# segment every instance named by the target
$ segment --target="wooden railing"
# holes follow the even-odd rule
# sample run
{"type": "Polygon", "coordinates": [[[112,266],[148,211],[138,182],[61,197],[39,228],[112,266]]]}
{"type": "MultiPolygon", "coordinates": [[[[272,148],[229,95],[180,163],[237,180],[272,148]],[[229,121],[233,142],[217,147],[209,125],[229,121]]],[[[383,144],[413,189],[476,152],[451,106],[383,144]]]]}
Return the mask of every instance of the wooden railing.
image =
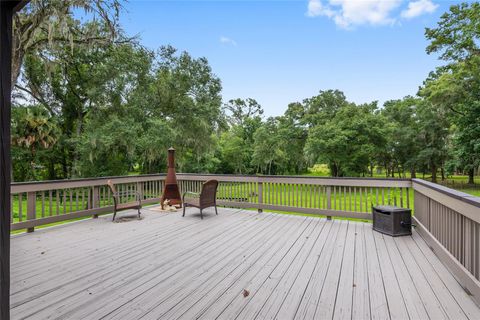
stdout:
{"type": "Polygon", "coordinates": [[[441,260],[446,264],[466,290],[472,294],[476,301],[480,302],[480,255],[480,198],[419,179],[411,179],[414,191],[414,202],[415,212],[414,221],[416,222],[418,231],[441,260]]]}
{"type": "MultiPolygon", "coordinates": [[[[220,182],[217,197],[217,204],[225,206],[266,210],[271,210],[353,218],[371,219],[371,205],[386,204],[411,208],[411,181],[396,179],[327,178],[294,176],[254,176],[177,174],[180,191],[200,191],[203,182],[210,179],[216,179],[220,182]]],[[[26,229],[33,232],[34,227],[61,221],[87,216],[92,216],[113,211],[113,200],[106,184],[110,178],[118,187],[119,191],[136,191],[140,193],[145,204],[158,202],[163,190],[165,175],[148,175],[55,181],[12,184],[12,203],[14,204],[12,212],[12,230],[26,229]]]]}
{"type": "MultiPolygon", "coordinates": [[[[371,219],[371,207],[375,205],[394,205],[413,209],[418,232],[453,273],[466,290],[468,290],[480,304],[480,199],[442,186],[417,179],[329,178],[298,176],[257,176],[177,174],[180,191],[200,191],[202,183],[210,179],[215,179],[220,182],[217,197],[217,204],[224,206],[261,210],[269,210],[321,215],[330,217],[342,217],[364,219],[371,219]]],[[[96,216],[113,211],[113,200],[106,183],[110,178],[116,184],[119,191],[135,191],[140,193],[144,204],[158,202],[163,190],[165,174],[133,176],[12,184],[12,230],[26,229],[31,232],[35,227],[57,222],[88,216],[96,216]]],[[[130,201],[126,197],[123,201],[130,201]]]]}

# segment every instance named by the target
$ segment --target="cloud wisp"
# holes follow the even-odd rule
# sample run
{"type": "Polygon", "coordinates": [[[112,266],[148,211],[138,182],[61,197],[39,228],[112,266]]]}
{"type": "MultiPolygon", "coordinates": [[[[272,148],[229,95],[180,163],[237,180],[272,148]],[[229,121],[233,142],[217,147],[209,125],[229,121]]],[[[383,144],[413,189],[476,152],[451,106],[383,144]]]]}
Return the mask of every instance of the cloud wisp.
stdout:
{"type": "MultiPolygon", "coordinates": [[[[398,19],[398,10],[401,6],[404,0],[309,0],[308,3],[306,15],[310,17],[324,16],[333,20],[338,27],[345,29],[350,29],[356,26],[365,25],[393,25],[398,19]]],[[[414,0],[409,2],[407,8],[400,13],[400,18],[409,19],[425,14],[434,12],[438,6],[430,0],[414,0]]]]}
{"type": "Polygon", "coordinates": [[[433,3],[431,0],[420,0],[416,1],[412,1],[408,4],[408,8],[406,10],[402,11],[401,16],[406,19],[411,19],[419,16],[425,14],[433,13],[438,7],[438,5],[433,3]]]}
{"type": "Polygon", "coordinates": [[[219,40],[220,42],[221,43],[225,45],[237,46],[237,42],[234,40],[230,38],[225,36],[221,36],[219,40]]]}

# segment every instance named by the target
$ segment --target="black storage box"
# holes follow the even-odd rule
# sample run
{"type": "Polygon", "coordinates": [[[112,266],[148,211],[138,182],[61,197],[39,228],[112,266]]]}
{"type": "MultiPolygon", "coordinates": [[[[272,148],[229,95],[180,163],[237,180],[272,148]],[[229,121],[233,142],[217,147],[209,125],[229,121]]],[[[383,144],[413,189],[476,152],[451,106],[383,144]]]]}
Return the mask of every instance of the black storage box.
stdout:
{"type": "Polygon", "coordinates": [[[373,229],[379,232],[389,235],[394,236],[411,235],[411,210],[403,208],[392,206],[372,206],[373,224],[373,229]]]}

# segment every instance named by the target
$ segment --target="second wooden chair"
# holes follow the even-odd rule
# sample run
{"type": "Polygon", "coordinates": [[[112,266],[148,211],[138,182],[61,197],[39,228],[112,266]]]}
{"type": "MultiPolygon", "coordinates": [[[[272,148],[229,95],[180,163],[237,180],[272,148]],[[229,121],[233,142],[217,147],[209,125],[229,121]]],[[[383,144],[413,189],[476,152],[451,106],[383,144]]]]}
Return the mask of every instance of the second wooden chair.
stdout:
{"type": "Polygon", "coordinates": [[[216,203],[216,194],[218,186],[218,180],[210,180],[202,184],[202,189],[200,193],[191,192],[191,191],[184,192],[182,199],[183,201],[183,216],[185,216],[185,210],[187,206],[199,208],[200,210],[201,219],[203,219],[203,209],[210,207],[214,207],[217,215],[218,213],[216,203]]]}

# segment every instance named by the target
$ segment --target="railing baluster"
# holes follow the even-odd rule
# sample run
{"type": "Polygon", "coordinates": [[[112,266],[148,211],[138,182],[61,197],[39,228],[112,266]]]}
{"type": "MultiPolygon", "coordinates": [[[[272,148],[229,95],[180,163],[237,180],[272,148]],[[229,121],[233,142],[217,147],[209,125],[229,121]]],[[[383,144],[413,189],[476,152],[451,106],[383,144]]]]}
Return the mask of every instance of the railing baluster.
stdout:
{"type": "Polygon", "coordinates": [[[354,212],[357,212],[357,187],[354,187],[354,212]]]}
{"type": "Polygon", "coordinates": [[[60,215],[60,191],[58,188],[56,191],[55,189],[56,197],[56,214],[57,216],[60,215]]]}
{"type": "Polygon", "coordinates": [[[77,188],[75,192],[76,205],[76,209],[78,212],[79,208],[79,191],[77,188]]]}
{"type": "MultiPolygon", "coordinates": [[[[326,186],[326,201],[327,209],[330,210],[332,209],[331,202],[331,186],[326,186]]],[[[327,220],[331,220],[332,218],[332,216],[331,215],[327,215],[327,220]]]]}
{"type": "MultiPolygon", "coordinates": [[[[29,220],[35,220],[36,218],[36,192],[34,191],[32,192],[28,192],[27,195],[27,215],[26,219],[29,220]]],[[[28,233],[34,232],[34,227],[30,227],[26,229],[28,233]]]]}
{"type": "Polygon", "coordinates": [[[73,212],[73,190],[71,189],[69,189],[69,207],[70,213],[73,212]]]}
{"type": "Polygon", "coordinates": [[[42,191],[41,200],[41,217],[44,218],[45,216],[45,193],[46,192],[42,191]]]}
{"type": "Polygon", "coordinates": [[[52,207],[53,203],[53,199],[52,199],[53,197],[52,190],[49,190],[49,216],[52,216],[53,214],[53,209],[52,207]]]}
{"type": "Polygon", "coordinates": [[[65,191],[67,190],[62,190],[63,194],[63,212],[65,215],[67,210],[66,201],[66,193],[65,191]]]}
{"type": "Polygon", "coordinates": [[[22,222],[23,220],[23,195],[24,194],[20,193],[18,195],[18,216],[19,222],[22,222]]]}

